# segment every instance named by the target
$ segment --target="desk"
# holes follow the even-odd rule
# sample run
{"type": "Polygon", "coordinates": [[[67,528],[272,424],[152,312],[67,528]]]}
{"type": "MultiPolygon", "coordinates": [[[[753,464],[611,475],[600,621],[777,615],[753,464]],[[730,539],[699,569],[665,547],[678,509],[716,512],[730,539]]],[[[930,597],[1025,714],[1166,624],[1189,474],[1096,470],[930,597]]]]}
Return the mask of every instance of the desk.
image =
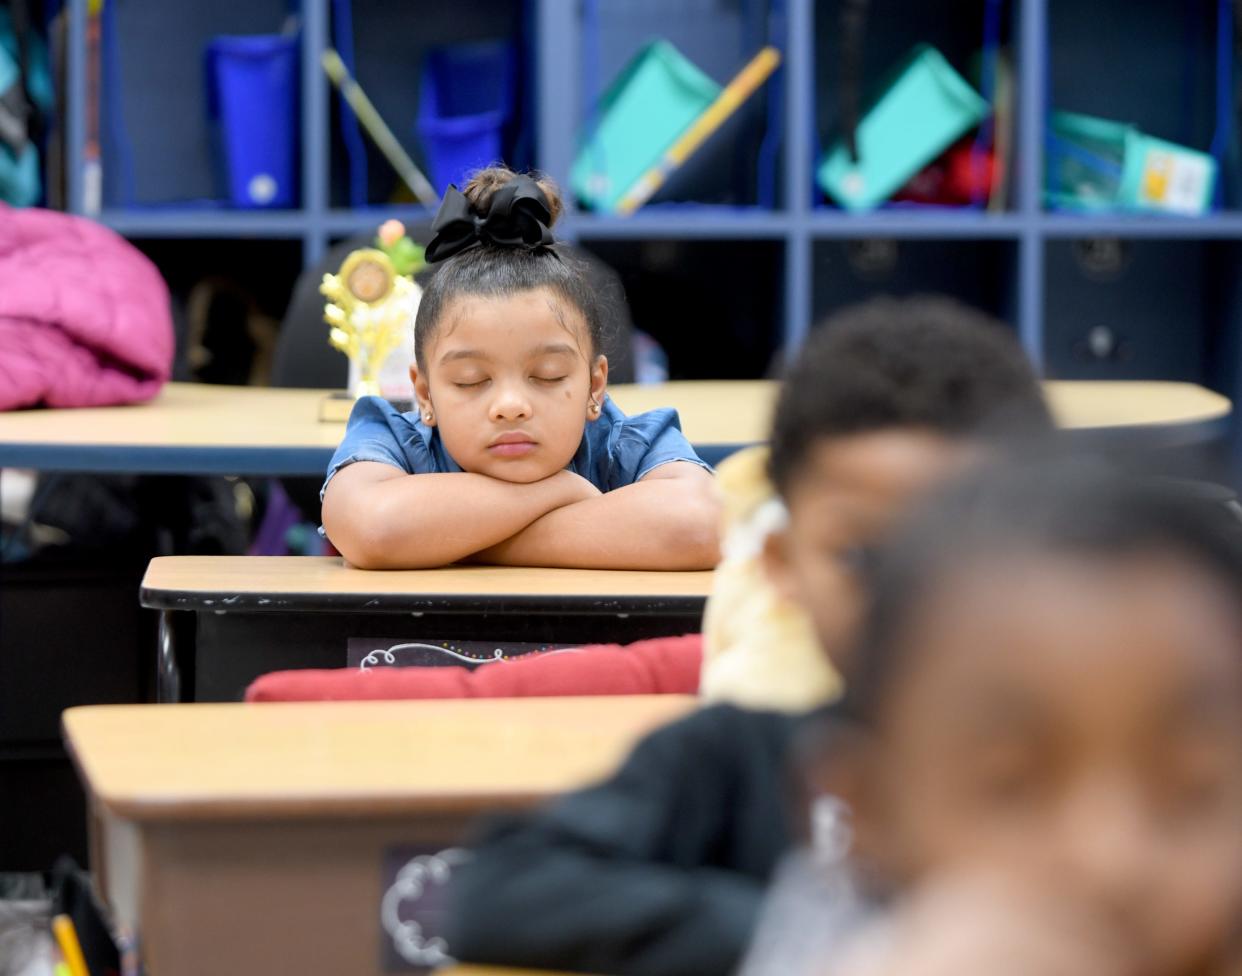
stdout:
{"type": "Polygon", "coordinates": [[[1180,446],[1225,436],[1233,405],[1222,395],[1190,383],[1147,381],[1044,381],[1044,391],[1058,425],[1067,430],[1091,434],[1119,434],[1147,438],[1148,446],[1180,446]]]}
{"type": "MultiPolygon", "coordinates": [[[[151,403],[121,407],[0,412],[0,466],[56,470],[143,473],[259,475],[323,475],[344,431],[344,423],[319,422],[318,411],[327,390],[255,388],[169,383],[151,403]]],[[[624,411],[637,412],[659,406],[677,406],[682,412],[683,429],[692,442],[716,455],[765,438],[775,386],[764,382],[724,383],[671,383],[656,387],[616,386],[609,393],[624,411]]]]}
{"type": "Polygon", "coordinates": [[[464,824],[482,811],[527,806],[610,773],[642,734],[691,711],[695,700],[678,695],[634,698],[281,704],[271,705],[89,706],[66,710],[63,731],[90,799],[93,867],[98,885],[119,921],[140,934],[149,972],[189,976],[225,973],[378,973],[393,940],[383,941],[380,911],[387,866],[460,843],[464,824]]]}
{"type": "MultiPolygon", "coordinates": [[[[0,413],[0,467],[28,467],[48,470],[179,474],[322,475],[343,432],[343,424],[318,422],[319,403],[328,391],[245,388],[171,383],[151,403],[137,406],[70,410],[34,410],[0,413]]],[[[1184,444],[1222,436],[1232,407],[1227,399],[1193,384],[1158,382],[1048,382],[1045,386],[1061,425],[1076,430],[1142,431],[1164,443],[1184,444]]],[[[766,439],[776,385],[765,381],[671,382],[660,386],[615,386],[609,393],[623,410],[631,414],[659,406],[677,407],[688,439],[713,461],[739,446],[766,439]]]]}
{"type": "Polygon", "coordinates": [[[339,667],[345,664],[348,639],[374,638],[380,647],[385,642],[463,640],[574,644],[600,641],[621,642],[696,631],[711,584],[711,572],[594,571],[481,566],[408,571],[369,572],[346,567],[338,557],[178,557],[152,559],[140,590],[142,605],[161,610],[159,699],[176,700],[190,690],[182,679],[192,679],[194,700],[236,700],[254,676],[283,667],[339,667]]]}

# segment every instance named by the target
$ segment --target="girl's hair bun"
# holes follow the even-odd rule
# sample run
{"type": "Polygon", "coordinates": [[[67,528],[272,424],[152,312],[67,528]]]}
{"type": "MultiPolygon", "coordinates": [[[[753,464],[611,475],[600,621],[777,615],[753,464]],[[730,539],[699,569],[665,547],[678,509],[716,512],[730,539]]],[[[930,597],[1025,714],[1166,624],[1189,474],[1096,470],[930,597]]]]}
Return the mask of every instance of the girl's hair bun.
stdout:
{"type": "MultiPolygon", "coordinates": [[[[519,175],[515,171],[503,166],[492,166],[476,171],[471,177],[462,191],[473,209],[482,216],[489,212],[493,195],[519,175]]],[[[555,224],[563,210],[559,189],[551,179],[538,173],[529,174],[535,181],[547,199],[550,216],[550,226],[555,224]]]]}

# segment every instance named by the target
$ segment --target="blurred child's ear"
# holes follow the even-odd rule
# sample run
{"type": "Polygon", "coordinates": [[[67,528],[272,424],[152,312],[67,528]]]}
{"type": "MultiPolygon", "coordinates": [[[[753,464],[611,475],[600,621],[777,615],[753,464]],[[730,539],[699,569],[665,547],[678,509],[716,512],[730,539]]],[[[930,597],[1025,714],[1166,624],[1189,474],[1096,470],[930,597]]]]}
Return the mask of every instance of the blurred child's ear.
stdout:
{"type": "Polygon", "coordinates": [[[765,538],[762,550],[762,562],[764,574],[769,582],[781,597],[794,602],[798,601],[798,593],[792,567],[789,562],[788,553],[789,530],[788,526],[772,529],[765,538]]]}
{"type": "Polygon", "coordinates": [[[885,840],[887,819],[880,778],[876,771],[880,766],[880,744],[870,731],[855,723],[831,714],[807,725],[795,749],[795,766],[805,794],[801,808],[807,811],[807,819],[803,827],[804,839],[822,852],[827,845],[848,845],[848,855],[855,871],[871,886],[881,890],[887,887],[885,880],[890,877],[889,846],[885,840]],[[832,811],[832,817],[825,817],[825,811],[832,811]]]}

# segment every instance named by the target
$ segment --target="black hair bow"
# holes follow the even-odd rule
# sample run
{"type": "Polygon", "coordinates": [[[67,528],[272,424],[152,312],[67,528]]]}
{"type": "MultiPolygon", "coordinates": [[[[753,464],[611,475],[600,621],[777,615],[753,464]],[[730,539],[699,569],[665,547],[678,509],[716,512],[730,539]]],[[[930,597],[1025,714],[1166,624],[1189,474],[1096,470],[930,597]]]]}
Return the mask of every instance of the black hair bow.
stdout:
{"type": "Polygon", "coordinates": [[[555,243],[550,226],[552,220],[547,198],[534,179],[527,176],[519,176],[492,194],[488,214],[482,216],[474,210],[465,196],[453,185],[449,185],[432,226],[434,237],[425,249],[425,258],[428,263],[438,262],[480,244],[487,244],[529,250],[555,243]]]}

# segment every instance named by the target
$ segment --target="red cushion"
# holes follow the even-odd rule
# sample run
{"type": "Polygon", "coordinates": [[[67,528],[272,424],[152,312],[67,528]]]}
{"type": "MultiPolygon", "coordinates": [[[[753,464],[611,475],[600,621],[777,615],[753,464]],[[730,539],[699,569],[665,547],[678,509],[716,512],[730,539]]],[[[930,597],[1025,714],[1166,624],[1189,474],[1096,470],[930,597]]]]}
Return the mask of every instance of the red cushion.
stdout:
{"type": "Polygon", "coordinates": [[[581,695],[692,694],[698,691],[702,651],[702,634],[652,639],[626,645],[594,645],[485,664],[472,671],[462,667],[299,670],[274,672],[259,677],[247,688],[246,701],[354,700],[576,696],[581,695]]]}

